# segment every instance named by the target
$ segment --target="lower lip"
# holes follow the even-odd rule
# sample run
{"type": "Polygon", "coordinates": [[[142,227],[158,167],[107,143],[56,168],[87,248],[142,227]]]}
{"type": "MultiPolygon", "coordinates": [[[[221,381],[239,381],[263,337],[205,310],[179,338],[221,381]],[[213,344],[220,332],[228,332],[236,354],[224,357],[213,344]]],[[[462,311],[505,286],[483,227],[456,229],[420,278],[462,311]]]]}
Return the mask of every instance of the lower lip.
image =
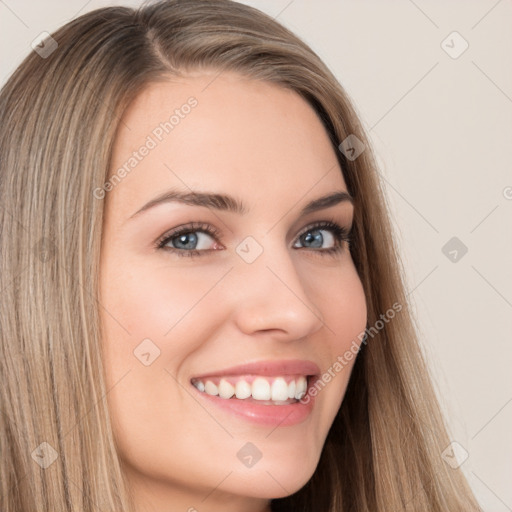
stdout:
{"type": "Polygon", "coordinates": [[[234,399],[225,399],[199,391],[195,386],[192,386],[197,393],[213,404],[235,415],[257,424],[273,426],[291,426],[299,424],[305,421],[312,412],[314,405],[314,397],[310,395],[306,395],[308,398],[307,404],[300,401],[291,404],[283,405],[263,405],[253,401],[249,401],[234,399]]]}

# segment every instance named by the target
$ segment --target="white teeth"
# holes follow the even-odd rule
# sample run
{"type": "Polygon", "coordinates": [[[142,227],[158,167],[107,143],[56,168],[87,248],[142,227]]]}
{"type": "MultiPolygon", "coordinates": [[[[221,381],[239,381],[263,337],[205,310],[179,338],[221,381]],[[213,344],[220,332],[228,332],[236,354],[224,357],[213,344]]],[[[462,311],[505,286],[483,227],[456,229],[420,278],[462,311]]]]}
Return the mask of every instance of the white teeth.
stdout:
{"type": "Polygon", "coordinates": [[[275,379],[271,387],[271,399],[274,401],[284,401],[288,399],[288,386],[284,378],[280,377],[275,379]]]}
{"type": "Polygon", "coordinates": [[[271,396],[270,387],[269,383],[265,378],[257,377],[252,384],[252,397],[256,400],[270,400],[271,396]]]}
{"type": "Polygon", "coordinates": [[[305,377],[301,376],[297,381],[296,388],[295,397],[298,401],[299,400],[305,395],[307,388],[307,381],[305,377]]]}
{"type": "Polygon", "coordinates": [[[235,383],[234,378],[221,378],[217,385],[210,380],[203,381],[199,380],[194,381],[193,384],[200,392],[204,392],[210,395],[219,396],[224,399],[230,399],[234,397],[242,400],[251,397],[255,400],[281,402],[285,402],[289,399],[301,400],[307,392],[307,378],[304,376],[293,378],[287,385],[286,378],[282,377],[269,378],[261,377],[255,377],[251,385],[243,377],[235,383]]]}
{"type": "Polygon", "coordinates": [[[235,390],[236,398],[239,399],[243,399],[247,398],[251,396],[252,390],[250,383],[249,385],[245,380],[241,380],[236,383],[235,390]]]}
{"type": "Polygon", "coordinates": [[[218,395],[218,389],[216,385],[210,381],[207,381],[205,385],[205,392],[210,395],[218,395]]]}
{"type": "Polygon", "coordinates": [[[224,399],[228,399],[232,397],[233,396],[235,392],[235,388],[227,381],[225,379],[221,379],[221,380],[218,387],[219,396],[224,399]]]}
{"type": "Polygon", "coordinates": [[[193,383],[194,385],[199,391],[204,392],[205,390],[205,386],[203,382],[201,381],[197,381],[193,383]]]}
{"type": "Polygon", "coordinates": [[[295,394],[296,386],[295,380],[292,380],[288,385],[288,398],[291,398],[289,399],[295,398],[295,394]]]}

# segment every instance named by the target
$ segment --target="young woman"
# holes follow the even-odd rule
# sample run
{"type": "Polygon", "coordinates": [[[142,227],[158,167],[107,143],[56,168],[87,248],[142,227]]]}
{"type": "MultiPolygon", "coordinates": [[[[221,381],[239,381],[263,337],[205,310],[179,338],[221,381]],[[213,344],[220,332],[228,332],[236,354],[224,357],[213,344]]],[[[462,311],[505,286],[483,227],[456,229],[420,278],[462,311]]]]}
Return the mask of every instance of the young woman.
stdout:
{"type": "Polygon", "coordinates": [[[440,456],[450,443],[414,332],[385,205],[370,147],[343,89],[314,52],[297,37],[260,11],[228,0],[168,0],[139,8],[104,8],[76,18],[40,44],[8,80],[0,95],[1,358],[0,509],[5,512],[63,511],[298,511],[319,512],[478,511],[478,506],[460,470],[449,467],[440,456]]]}

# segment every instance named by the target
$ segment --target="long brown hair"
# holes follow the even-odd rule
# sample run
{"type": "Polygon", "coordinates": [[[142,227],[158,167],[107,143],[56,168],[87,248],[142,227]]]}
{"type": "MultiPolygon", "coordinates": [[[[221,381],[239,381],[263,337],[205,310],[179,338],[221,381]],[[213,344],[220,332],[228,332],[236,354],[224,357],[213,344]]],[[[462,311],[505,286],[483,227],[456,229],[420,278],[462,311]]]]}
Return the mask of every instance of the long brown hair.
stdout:
{"type": "Polygon", "coordinates": [[[384,197],[368,141],[344,90],[317,55],[301,40],[270,17],[250,7],[227,0],[165,0],[136,9],[117,7],[98,9],[73,20],[51,35],[57,44],[42,44],[48,54],[33,51],[10,77],[0,94],[0,268],[0,411],[0,509],[4,512],[62,511],[133,511],[111,428],[101,351],[98,292],[99,261],[104,203],[92,193],[106,182],[117,129],[127,105],[150,83],[198,69],[228,70],[294,90],[315,108],[336,150],[349,192],[355,197],[354,235],[351,252],[366,293],[369,327],[396,303],[402,309],[362,346],[357,358],[345,397],[330,431],[317,468],[310,481],[293,496],[272,500],[273,511],[327,512],[470,511],[480,510],[460,470],[448,467],[440,455],[450,442],[417,340],[406,296],[384,197]],[[358,158],[348,158],[337,146],[351,134],[367,146],[358,158]]]}

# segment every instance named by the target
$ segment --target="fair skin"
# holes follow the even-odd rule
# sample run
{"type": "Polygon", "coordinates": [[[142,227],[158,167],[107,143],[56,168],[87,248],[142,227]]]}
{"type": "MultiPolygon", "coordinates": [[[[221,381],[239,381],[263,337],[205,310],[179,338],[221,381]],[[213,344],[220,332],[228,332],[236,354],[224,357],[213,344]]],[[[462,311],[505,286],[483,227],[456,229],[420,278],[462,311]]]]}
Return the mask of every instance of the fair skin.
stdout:
{"type": "Polygon", "coordinates": [[[350,230],[354,206],[348,199],[304,215],[300,211],[313,200],[347,188],[332,145],[314,110],[295,93],[273,84],[255,81],[234,73],[201,71],[168,82],[153,84],[140,94],[125,114],[114,147],[112,170],[119,169],[168,115],[194,95],[199,103],[107,194],[101,257],[100,296],[109,407],[118,448],[138,512],[196,511],[201,512],[269,512],[271,499],[291,495],[308,482],[316,467],[328,432],[343,399],[354,359],[317,394],[311,413],[299,423],[288,425],[262,425],[216,405],[191,384],[192,377],[251,362],[292,360],[313,361],[325,373],[366,327],[366,301],[348,246],[331,228],[307,228],[321,221],[332,221],[350,230]],[[246,214],[176,202],[163,202],[130,217],[149,201],[170,189],[228,194],[243,202],[246,214]],[[219,232],[213,236],[193,228],[184,243],[177,237],[166,244],[176,252],[155,248],[155,242],[174,228],[193,222],[213,227],[219,232]],[[262,455],[251,468],[243,464],[236,453],[250,441],[262,455]],[[259,245],[243,246],[250,252],[261,246],[262,253],[250,264],[235,249],[250,235],[259,245]],[[146,338],[145,353],[160,349],[160,356],[145,366],[133,352],[146,338]],[[191,248],[204,252],[194,257],[178,256],[191,248]],[[339,253],[321,254],[322,250],[341,245],[339,253]]]}

